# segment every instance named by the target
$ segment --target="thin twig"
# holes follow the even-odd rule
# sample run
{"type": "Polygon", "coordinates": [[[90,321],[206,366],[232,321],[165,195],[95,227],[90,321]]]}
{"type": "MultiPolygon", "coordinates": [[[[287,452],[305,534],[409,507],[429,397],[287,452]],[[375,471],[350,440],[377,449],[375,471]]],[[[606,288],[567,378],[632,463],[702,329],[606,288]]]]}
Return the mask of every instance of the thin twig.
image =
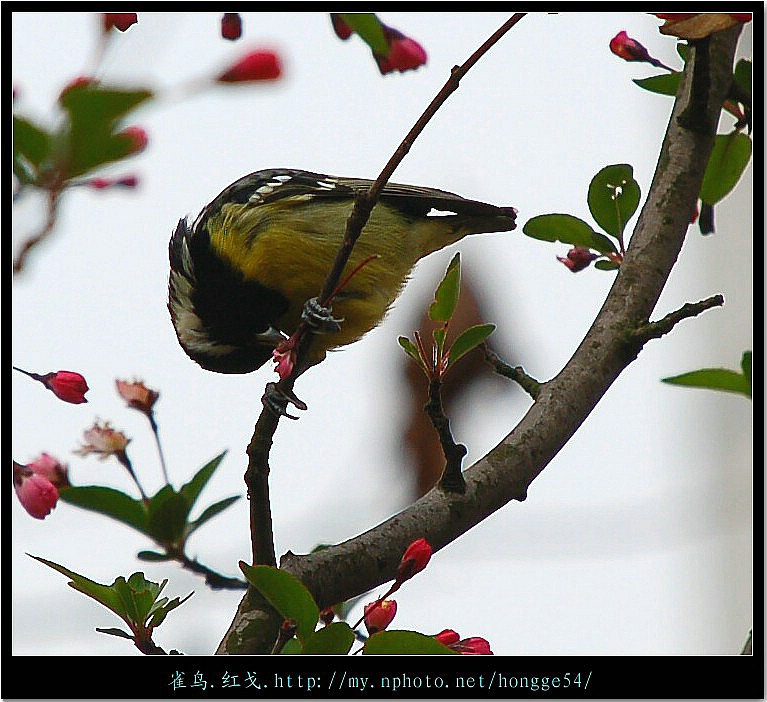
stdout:
{"type": "MultiPolygon", "coordinates": [[[[523,18],[526,13],[517,13],[506,22],[460,66],[454,67],[446,83],[408,133],[370,188],[356,197],[354,205],[347,221],[344,238],[319,297],[325,306],[337,287],[354,246],[362,231],[383,188],[397,167],[408,153],[413,143],[437,111],[458,87],[461,79],[500,38],[523,18]]],[[[264,408],[256,424],[247,452],[249,460],[245,475],[250,503],[250,521],[253,564],[277,565],[274,550],[268,479],[270,469],[268,461],[274,434],[280,419],[269,408],[264,408]]],[[[302,369],[301,359],[305,356],[311,337],[305,322],[301,321],[293,335],[301,340],[298,347],[298,359],[291,375],[277,383],[277,388],[287,395],[291,394],[297,375],[302,369]]]]}
{"type": "Polygon", "coordinates": [[[529,394],[533,401],[537,399],[541,390],[541,383],[525,372],[521,366],[513,367],[506,363],[484,343],[483,346],[486,361],[494,368],[495,372],[519,384],[522,389],[529,394]]]}
{"type": "Polygon", "coordinates": [[[173,559],[182,565],[183,568],[205,577],[205,583],[212,589],[238,589],[243,590],[248,588],[248,582],[235,577],[225,576],[200,563],[197,559],[192,559],[182,552],[169,552],[173,559]]]}
{"type": "Polygon", "coordinates": [[[639,345],[644,345],[648,340],[657,339],[670,332],[680,321],[694,317],[707,310],[724,304],[724,299],[722,295],[716,295],[696,303],[687,303],[680,308],[668,314],[656,322],[648,322],[635,329],[632,333],[632,340],[639,345]]]}
{"type": "Polygon", "coordinates": [[[157,424],[152,413],[145,413],[149,421],[154,436],[162,471],[166,485],[170,485],[170,482],[165,459],[162,447],[157,424]]]}
{"type": "Polygon", "coordinates": [[[13,263],[13,273],[20,273],[23,269],[27,258],[32,248],[49,236],[55,227],[57,215],[57,211],[61,190],[57,188],[53,188],[48,191],[48,199],[46,216],[46,220],[39,232],[26,240],[22,245],[13,263]]]}

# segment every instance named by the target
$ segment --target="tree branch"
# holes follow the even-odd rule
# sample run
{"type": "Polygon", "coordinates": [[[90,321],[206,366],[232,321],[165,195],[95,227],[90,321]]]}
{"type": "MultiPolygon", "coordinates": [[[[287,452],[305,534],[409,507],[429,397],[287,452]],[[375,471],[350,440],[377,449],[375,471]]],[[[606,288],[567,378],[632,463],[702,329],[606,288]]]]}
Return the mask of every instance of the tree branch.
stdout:
{"type": "MultiPolygon", "coordinates": [[[[722,102],[731,83],[733,57],[741,27],[714,34],[704,46],[693,45],[662,146],[656,172],[621,268],[604,304],[586,336],[561,373],[541,386],[538,397],[521,421],[490,453],[463,473],[468,487],[464,496],[435,488],[401,513],[355,538],[303,557],[288,553],[281,559],[281,567],[301,579],[314,596],[321,608],[347,599],[392,579],[405,546],[423,536],[438,550],[512,500],[525,500],[530,483],[539,475],[580,426],[610,386],[639,353],[634,334],[649,319],[681,249],[689,223],[689,214],[697,197],[713,144],[722,102]],[[690,130],[678,119],[690,102],[690,86],[695,81],[694,103],[703,111],[690,130]],[[701,64],[709,81],[703,102],[699,73],[692,79],[701,64]]],[[[228,652],[249,653],[263,651],[241,634],[240,614],[253,618],[257,613],[243,611],[242,605],[222,645],[228,652]]]]}

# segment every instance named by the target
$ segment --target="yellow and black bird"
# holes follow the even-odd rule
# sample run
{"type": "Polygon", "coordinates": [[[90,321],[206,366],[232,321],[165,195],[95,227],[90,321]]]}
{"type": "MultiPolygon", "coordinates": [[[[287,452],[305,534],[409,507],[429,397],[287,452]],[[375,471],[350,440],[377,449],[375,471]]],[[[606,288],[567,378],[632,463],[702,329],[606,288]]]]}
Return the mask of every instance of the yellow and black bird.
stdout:
{"type": "MultiPolygon", "coordinates": [[[[255,172],[234,182],[205,207],[192,225],[181,218],[169,243],[170,267],[168,306],[180,345],[202,368],[221,373],[248,373],[268,362],[277,343],[293,333],[305,309],[305,303],[320,292],[340,246],[356,194],[371,187],[371,180],[336,177],[299,170],[272,169],[255,172]]],[[[471,234],[514,230],[516,209],[470,200],[442,190],[390,183],[385,186],[369,220],[355,246],[346,270],[350,271],[371,256],[377,256],[359,270],[332,302],[334,319],[328,315],[323,333],[312,340],[304,368],[323,360],[328,350],[352,343],[379,324],[399,294],[416,261],[471,234]]]]}

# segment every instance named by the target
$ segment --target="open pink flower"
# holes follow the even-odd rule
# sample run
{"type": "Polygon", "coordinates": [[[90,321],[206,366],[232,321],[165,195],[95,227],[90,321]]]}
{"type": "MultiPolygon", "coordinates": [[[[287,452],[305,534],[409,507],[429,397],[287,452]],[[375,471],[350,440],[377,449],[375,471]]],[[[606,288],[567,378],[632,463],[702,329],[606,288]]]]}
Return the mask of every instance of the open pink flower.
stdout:
{"type": "Polygon", "coordinates": [[[95,421],[94,426],[84,432],[84,444],[73,452],[84,457],[90,454],[97,454],[102,461],[113,455],[119,458],[125,454],[125,450],[130,440],[123,433],[112,428],[109,422],[106,422],[102,425],[95,421]]]}
{"type": "Polygon", "coordinates": [[[135,380],[131,382],[117,379],[115,382],[118,393],[127,403],[130,407],[139,411],[147,415],[151,415],[153,411],[153,407],[159,396],[159,392],[146,387],[142,381],[135,380]]]}

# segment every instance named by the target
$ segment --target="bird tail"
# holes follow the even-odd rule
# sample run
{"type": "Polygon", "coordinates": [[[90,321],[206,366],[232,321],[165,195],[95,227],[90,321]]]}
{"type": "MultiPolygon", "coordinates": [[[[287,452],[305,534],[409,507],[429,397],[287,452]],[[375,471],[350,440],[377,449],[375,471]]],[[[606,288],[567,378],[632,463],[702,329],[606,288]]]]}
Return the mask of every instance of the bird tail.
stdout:
{"type": "Polygon", "coordinates": [[[476,234],[511,231],[516,228],[516,209],[512,207],[500,207],[476,201],[462,200],[459,206],[455,203],[451,203],[450,210],[456,214],[432,214],[425,219],[432,224],[426,243],[426,253],[431,253],[456,242],[469,235],[476,234]]]}

